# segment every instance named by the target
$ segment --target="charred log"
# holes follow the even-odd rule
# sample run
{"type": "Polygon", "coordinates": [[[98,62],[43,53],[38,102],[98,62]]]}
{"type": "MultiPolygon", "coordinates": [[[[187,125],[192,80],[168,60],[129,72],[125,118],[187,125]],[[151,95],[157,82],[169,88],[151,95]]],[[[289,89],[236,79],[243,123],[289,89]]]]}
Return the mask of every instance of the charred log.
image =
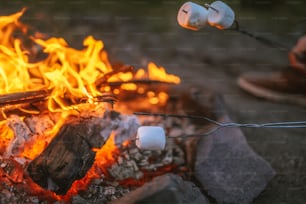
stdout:
{"type": "Polygon", "coordinates": [[[50,93],[50,91],[46,90],[39,90],[35,91],[29,91],[13,93],[9,94],[5,94],[0,96],[0,107],[8,105],[13,105],[26,103],[26,104],[44,100],[47,99],[50,93]]]}
{"type": "Polygon", "coordinates": [[[44,151],[30,163],[27,170],[31,178],[38,184],[44,188],[53,191],[58,194],[65,194],[69,189],[74,181],[82,178],[93,164],[95,157],[95,152],[91,149],[96,148],[100,148],[108,138],[112,130],[117,127],[117,120],[119,116],[118,112],[111,111],[104,114],[103,118],[93,118],[79,119],[68,122],[63,126],[55,137],[44,151]]]}
{"type": "Polygon", "coordinates": [[[97,88],[99,88],[103,85],[108,84],[107,80],[112,76],[118,73],[122,73],[131,72],[134,70],[134,67],[129,65],[125,65],[119,64],[121,65],[117,64],[119,65],[113,65],[113,68],[114,70],[110,72],[103,75],[104,76],[96,80],[95,84],[97,88]]]}
{"type": "MultiPolygon", "coordinates": [[[[29,91],[13,93],[0,95],[0,110],[3,112],[0,115],[0,121],[6,119],[8,115],[13,115],[11,114],[26,116],[30,116],[34,113],[42,113],[48,109],[47,105],[45,102],[50,96],[52,90],[38,90],[36,91],[29,91]],[[26,109],[27,111],[21,110],[26,109]]],[[[102,95],[96,96],[92,99],[94,102],[98,102],[109,103],[112,107],[117,100],[116,95],[109,93],[103,93],[102,95]]],[[[88,102],[88,97],[80,98],[75,98],[71,95],[65,94],[65,101],[69,104],[79,104],[88,102]]]]}
{"type": "Polygon", "coordinates": [[[107,85],[113,88],[118,87],[119,87],[124,84],[129,84],[131,83],[139,85],[146,85],[148,86],[154,84],[160,85],[163,84],[167,85],[171,85],[175,84],[175,83],[163,81],[158,80],[144,79],[131,79],[133,80],[123,81],[106,82],[105,81],[104,85],[107,85]]]}

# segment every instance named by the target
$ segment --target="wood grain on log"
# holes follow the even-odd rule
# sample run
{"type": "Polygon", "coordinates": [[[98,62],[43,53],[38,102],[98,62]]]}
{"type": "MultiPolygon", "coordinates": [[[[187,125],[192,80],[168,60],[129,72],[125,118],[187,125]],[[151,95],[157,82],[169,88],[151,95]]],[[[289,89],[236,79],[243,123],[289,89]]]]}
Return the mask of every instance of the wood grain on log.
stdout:
{"type": "Polygon", "coordinates": [[[106,141],[110,135],[112,130],[117,127],[117,120],[119,116],[118,112],[111,111],[109,112],[105,112],[104,116],[100,118],[92,118],[80,119],[68,122],[63,126],[55,137],[44,151],[30,163],[27,169],[30,176],[34,181],[44,188],[55,192],[58,194],[65,194],[69,189],[74,181],[85,176],[85,175],[94,162],[95,156],[95,152],[91,149],[96,148],[100,148],[106,141]]]}

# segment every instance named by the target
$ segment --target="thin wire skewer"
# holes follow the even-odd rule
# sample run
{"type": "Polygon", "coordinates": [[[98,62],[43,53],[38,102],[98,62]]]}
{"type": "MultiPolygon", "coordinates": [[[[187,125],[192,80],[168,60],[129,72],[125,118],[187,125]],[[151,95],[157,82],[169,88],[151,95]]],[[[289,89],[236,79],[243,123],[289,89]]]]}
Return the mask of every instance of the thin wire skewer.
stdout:
{"type": "Polygon", "coordinates": [[[227,30],[233,30],[245,35],[250,36],[248,37],[254,38],[254,39],[271,47],[278,48],[276,49],[287,51],[287,52],[290,51],[290,48],[279,42],[274,41],[270,39],[265,38],[261,36],[258,36],[246,30],[241,29],[238,21],[236,20],[234,21],[235,27],[227,30]]]}
{"type": "Polygon", "coordinates": [[[142,112],[135,112],[132,114],[136,115],[151,116],[169,117],[183,118],[196,119],[200,119],[205,120],[209,122],[219,126],[223,124],[219,122],[211,119],[205,116],[194,115],[190,115],[174,114],[170,114],[158,113],[142,112]]]}
{"type": "Polygon", "coordinates": [[[207,9],[210,8],[216,12],[217,13],[219,13],[219,10],[211,6],[210,4],[206,3],[204,5],[207,9]]]}
{"type": "MultiPolygon", "coordinates": [[[[171,117],[182,118],[197,119],[204,120],[218,126],[214,128],[203,134],[195,134],[179,136],[183,138],[201,136],[207,136],[213,133],[222,128],[230,128],[234,127],[247,128],[306,128],[306,121],[295,121],[281,122],[261,123],[232,123],[234,122],[229,123],[225,123],[219,122],[204,116],[192,115],[171,114],[158,113],[140,112],[135,112],[134,115],[150,116],[171,117]]],[[[169,137],[172,138],[178,138],[176,137],[169,137]]]]}
{"type": "MultiPolygon", "coordinates": [[[[290,48],[287,46],[279,42],[271,40],[272,39],[265,38],[261,36],[255,35],[255,34],[250,32],[246,30],[241,29],[241,28],[238,21],[235,18],[233,26],[230,28],[225,30],[233,30],[238,32],[244,35],[246,35],[262,43],[271,47],[279,49],[279,50],[290,51],[290,48]]],[[[216,8],[207,3],[205,3],[204,6],[205,8],[209,9],[209,8],[217,13],[221,12],[216,8]]]]}

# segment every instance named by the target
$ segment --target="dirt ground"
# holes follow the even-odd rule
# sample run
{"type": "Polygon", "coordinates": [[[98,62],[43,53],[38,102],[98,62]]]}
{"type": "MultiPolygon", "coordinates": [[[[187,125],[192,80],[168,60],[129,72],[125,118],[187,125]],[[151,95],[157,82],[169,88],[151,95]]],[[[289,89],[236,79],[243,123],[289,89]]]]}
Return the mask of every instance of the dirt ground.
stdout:
{"type": "MultiPolygon", "coordinates": [[[[302,121],[306,119],[306,108],[288,104],[282,104],[271,102],[251,96],[240,89],[236,83],[236,79],[241,73],[253,70],[263,71],[280,70],[288,63],[286,50],[280,50],[266,46],[249,37],[234,31],[222,31],[212,28],[208,28],[197,32],[185,30],[177,25],[176,18],[177,11],[184,1],[158,1],[151,3],[144,1],[94,1],[90,3],[86,1],[69,1],[63,5],[51,0],[47,1],[34,1],[30,3],[19,2],[3,3],[3,15],[20,10],[23,6],[27,6],[28,10],[22,20],[38,30],[51,36],[60,36],[66,39],[72,47],[82,48],[82,41],[86,36],[91,35],[103,41],[112,61],[119,61],[139,67],[143,67],[151,61],[166,68],[168,72],[179,75],[182,79],[183,84],[212,89],[222,94],[224,98],[231,116],[235,122],[246,123],[257,123],[291,121],[302,121]]],[[[243,129],[250,146],[260,155],[270,162],[277,174],[269,184],[266,190],[253,202],[254,204],[273,203],[305,203],[306,199],[306,129],[243,129]]],[[[229,1],[236,12],[237,19],[247,30],[276,41],[280,41],[290,48],[306,27],[306,17],[303,8],[304,3],[299,1],[285,1],[279,6],[270,5],[269,1],[265,1],[267,5],[253,5],[242,8],[238,1],[229,1]]]]}

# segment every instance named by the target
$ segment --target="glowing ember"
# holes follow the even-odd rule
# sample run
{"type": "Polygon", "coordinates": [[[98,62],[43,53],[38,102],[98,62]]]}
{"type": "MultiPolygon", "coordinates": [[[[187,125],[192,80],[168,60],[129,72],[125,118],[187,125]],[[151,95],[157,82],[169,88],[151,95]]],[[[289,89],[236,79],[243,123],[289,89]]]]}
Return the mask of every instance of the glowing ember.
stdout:
{"type": "Polygon", "coordinates": [[[114,135],[111,135],[111,136],[103,146],[101,149],[95,149],[96,153],[96,159],[94,164],[83,179],[74,182],[72,186],[65,196],[63,197],[68,197],[72,195],[77,193],[80,190],[84,190],[92,179],[101,177],[101,174],[107,175],[107,168],[115,161],[114,154],[118,153],[119,149],[115,146],[114,141],[114,135]]]}
{"type": "MultiPolygon", "coordinates": [[[[135,83],[138,80],[153,80],[163,82],[176,84],[180,83],[180,78],[174,75],[167,74],[163,67],[159,67],[152,62],[148,64],[148,73],[143,69],[125,71],[123,72],[117,71],[110,63],[102,41],[89,36],[83,40],[84,49],[80,50],[75,49],[69,46],[67,42],[62,38],[57,38],[43,39],[42,35],[38,34],[28,37],[36,47],[40,46],[46,55],[44,59],[36,62],[34,48],[26,48],[22,43],[22,39],[14,36],[15,31],[24,34],[23,38],[27,37],[27,26],[21,23],[19,19],[25,11],[24,9],[13,15],[0,17],[0,95],[37,90],[45,90],[50,94],[46,102],[49,112],[55,112],[60,113],[51,128],[47,128],[44,132],[34,138],[34,140],[28,143],[18,157],[32,160],[45,149],[49,142],[64,122],[67,117],[72,114],[78,114],[84,110],[80,107],[80,101],[95,105],[95,98],[107,93],[120,94],[123,90],[134,91],[134,93],[145,94],[144,100],[151,104],[165,104],[168,99],[167,93],[160,91],[161,92],[148,91],[135,83]],[[119,82],[121,86],[113,87],[110,85],[113,82],[119,82]],[[106,80],[98,87],[96,82],[102,79],[106,80]]],[[[100,149],[96,150],[96,161],[85,177],[81,180],[74,183],[67,195],[70,195],[85,187],[92,178],[100,177],[100,173],[107,174],[106,168],[113,163],[113,156],[118,150],[114,144],[113,137],[100,149]]],[[[4,154],[9,144],[16,136],[13,131],[9,128],[6,121],[0,121],[0,154],[4,154]]],[[[29,110],[20,108],[19,111],[31,111],[29,110]]],[[[22,116],[19,120],[23,121],[22,116]]]]}
{"type": "Polygon", "coordinates": [[[5,152],[6,148],[10,142],[14,137],[14,134],[12,130],[7,127],[7,125],[6,121],[1,121],[0,124],[0,130],[1,134],[0,141],[0,153],[3,154],[5,152]]]}

